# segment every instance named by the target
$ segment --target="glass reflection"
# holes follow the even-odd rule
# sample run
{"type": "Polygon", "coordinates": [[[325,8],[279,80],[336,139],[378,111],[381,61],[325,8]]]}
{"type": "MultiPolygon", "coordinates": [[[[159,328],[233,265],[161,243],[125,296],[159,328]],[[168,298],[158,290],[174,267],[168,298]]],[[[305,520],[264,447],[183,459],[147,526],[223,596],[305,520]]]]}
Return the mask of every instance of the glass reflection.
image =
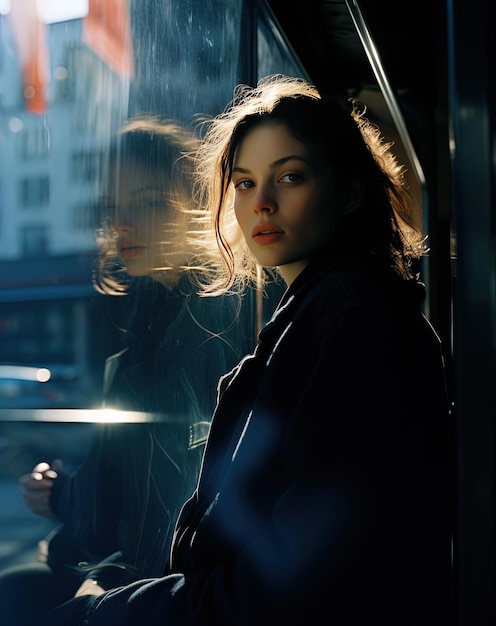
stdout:
{"type": "Polygon", "coordinates": [[[38,619],[43,605],[48,609],[75,596],[85,575],[103,574],[100,584],[106,589],[163,573],[168,558],[174,522],[182,505],[195,487],[211,416],[215,405],[217,380],[253,348],[253,337],[245,334],[238,297],[199,298],[193,249],[189,249],[188,236],[194,212],[189,154],[197,147],[196,138],[182,124],[147,117],[130,120],[110,147],[101,204],[107,223],[100,236],[100,261],[96,278],[96,289],[113,296],[125,295],[128,306],[123,325],[123,349],[105,360],[103,401],[107,408],[160,413],[163,419],[143,424],[101,424],[96,440],[79,468],[66,470],[63,458],[37,466],[21,478],[25,500],[32,513],[57,520],[58,525],[40,544],[38,562],[0,574],[0,598],[10,598],[4,607],[0,599],[0,611],[11,623],[19,623],[19,616],[30,610],[26,604],[11,601],[18,588],[31,595],[38,619]]]}
{"type": "MultiPolygon", "coordinates": [[[[259,43],[248,40],[242,11],[263,17],[263,3],[244,3],[240,0],[185,0],[164,3],[157,0],[83,0],[16,3],[0,0],[0,317],[0,364],[42,367],[52,370],[50,394],[10,385],[8,395],[0,395],[0,485],[5,491],[1,541],[0,567],[36,558],[37,542],[53,521],[30,517],[28,509],[19,507],[18,477],[40,461],[63,457],[68,471],[80,466],[89,452],[119,430],[129,446],[136,442],[136,458],[126,464],[129,479],[134,476],[134,465],[149,457],[150,424],[106,424],[64,422],[63,410],[98,410],[103,406],[147,412],[164,420],[184,416],[184,402],[187,395],[190,410],[208,418],[215,388],[210,381],[252,347],[259,318],[270,313],[280,293],[262,300],[261,294],[246,294],[240,316],[221,352],[202,361],[193,349],[195,334],[179,316],[169,338],[184,347],[181,367],[171,368],[156,353],[185,296],[192,296],[192,284],[182,270],[190,264],[184,240],[177,236],[188,228],[184,213],[171,209],[181,203],[171,184],[187,180],[165,166],[155,167],[151,151],[148,163],[127,160],[131,149],[115,139],[129,120],[170,120],[190,130],[196,118],[216,114],[232,96],[232,87],[241,80],[252,83],[257,75],[257,54],[264,73],[301,71],[268,17],[258,29],[259,43]],[[185,393],[183,381],[167,388],[164,379],[177,381],[182,367],[202,366],[185,393]],[[35,421],[52,411],[48,424],[35,421]],[[136,253],[148,242],[149,254],[136,253]],[[150,383],[156,370],[162,375],[150,383]],[[197,402],[196,394],[209,396],[197,402]],[[137,329],[147,327],[147,336],[137,329]]],[[[214,319],[224,329],[226,317],[238,314],[238,305],[221,308],[222,314],[214,319]]],[[[114,448],[124,454],[125,442],[114,448]]]]}

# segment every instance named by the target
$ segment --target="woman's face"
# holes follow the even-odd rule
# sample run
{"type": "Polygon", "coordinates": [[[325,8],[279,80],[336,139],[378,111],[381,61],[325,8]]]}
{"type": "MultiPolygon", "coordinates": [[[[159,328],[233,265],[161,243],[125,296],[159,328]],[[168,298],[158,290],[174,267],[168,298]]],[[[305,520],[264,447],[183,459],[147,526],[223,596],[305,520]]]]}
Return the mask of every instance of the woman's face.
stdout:
{"type": "Polygon", "coordinates": [[[184,263],[182,228],[177,224],[178,212],[171,208],[167,199],[167,185],[166,176],[163,171],[153,169],[136,162],[129,161],[121,164],[119,168],[111,168],[106,204],[112,208],[111,227],[115,233],[117,250],[129,276],[152,276],[158,280],[162,280],[172,268],[177,269],[184,263]]]}
{"type": "Polygon", "coordinates": [[[261,265],[269,267],[277,267],[289,285],[311,260],[326,247],[335,231],[341,214],[340,199],[330,164],[309,153],[306,147],[290,133],[283,122],[265,122],[248,131],[238,147],[234,157],[232,181],[235,191],[234,206],[236,217],[250,250],[261,265]]]}

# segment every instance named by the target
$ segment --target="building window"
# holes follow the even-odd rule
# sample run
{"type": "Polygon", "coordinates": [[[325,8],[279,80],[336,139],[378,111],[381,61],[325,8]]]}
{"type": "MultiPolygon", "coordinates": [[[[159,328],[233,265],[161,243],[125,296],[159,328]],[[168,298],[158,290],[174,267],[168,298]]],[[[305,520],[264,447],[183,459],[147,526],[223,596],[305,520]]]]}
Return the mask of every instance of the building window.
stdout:
{"type": "Polygon", "coordinates": [[[25,160],[33,159],[43,157],[49,153],[50,145],[50,136],[46,125],[40,125],[39,127],[26,130],[20,134],[20,145],[21,157],[25,160]]]}
{"type": "Polygon", "coordinates": [[[48,236],[47,227],[44,225],[24,225],[21,230],[21,249],[24,257],[32,257],[45,256],[48,251],[48,236]]]}
{"type": "Polygon", "coordinates": [[[48,176],[20,180],[20,201],[21,207],[39,207],[48,205],[50,196],[50,185],[48,176]]]}

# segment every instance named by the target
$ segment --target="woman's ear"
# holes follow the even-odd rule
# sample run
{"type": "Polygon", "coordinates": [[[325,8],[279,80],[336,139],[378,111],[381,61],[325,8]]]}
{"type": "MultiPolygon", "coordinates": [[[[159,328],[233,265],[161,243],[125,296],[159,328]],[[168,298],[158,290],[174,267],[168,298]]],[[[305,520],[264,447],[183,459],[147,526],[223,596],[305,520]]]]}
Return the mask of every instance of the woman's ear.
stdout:
{"type": "Polygon", "coordinates": [[[363,199],[364,191],[364,183],[362,177],[353,174],[345,183],[342,190],[342,198],[341,211],[342,215],[350,215],[359,207],[363,199]]]}

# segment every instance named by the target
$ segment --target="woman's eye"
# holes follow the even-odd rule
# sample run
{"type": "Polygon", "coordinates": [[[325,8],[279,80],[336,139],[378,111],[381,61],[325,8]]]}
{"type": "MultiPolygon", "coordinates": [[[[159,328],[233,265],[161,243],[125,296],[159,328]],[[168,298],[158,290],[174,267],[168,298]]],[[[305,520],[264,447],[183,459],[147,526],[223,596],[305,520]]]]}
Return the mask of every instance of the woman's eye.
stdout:
{"type": "Polygon", "coordinates": [[[243,190],[248,189],[254,186],[252,182],[253,181],[245,180],[241,180],[239,181],[234,183],[234,186],[236,190],[243,190]]]}
{"type": "Polygon", "coordinates": [[[301,174],[295,172],[291,172],[291,173],[286,174],[280,178],[280,182],[284,182],[293,183],[301,181],[303,177],[302,176],[301,174]]]}

